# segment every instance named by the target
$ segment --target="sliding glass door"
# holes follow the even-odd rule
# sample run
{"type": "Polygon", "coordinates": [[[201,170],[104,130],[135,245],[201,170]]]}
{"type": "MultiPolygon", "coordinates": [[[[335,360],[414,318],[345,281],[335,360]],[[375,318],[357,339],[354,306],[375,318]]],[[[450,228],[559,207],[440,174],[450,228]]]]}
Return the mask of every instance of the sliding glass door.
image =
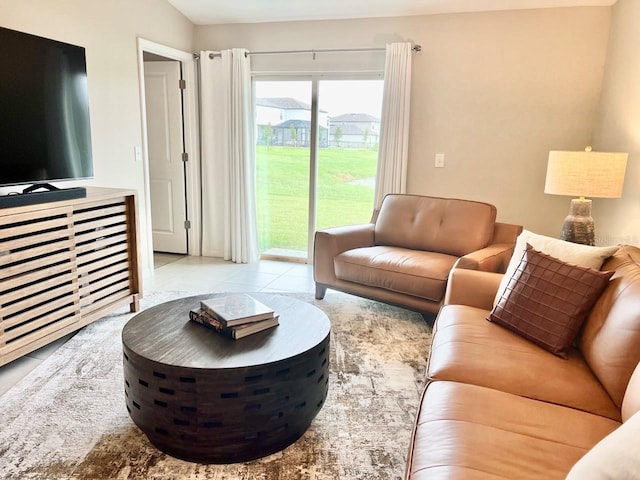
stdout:
{"type": "Polygon", "coordinates": [[[374,191],[378,152],[383,82],[379,80],[319,80],[318,98],[320,116],[327,115],[327,137],[320,136],[320,145],[317,156],[317,174],[316,229],[352,224],[367,223],[371,218],[374,201],[374,191]]]}
{"type": "Polygon", "coordinates": [[[313,233],[317,228],[368,222],[372,214],[382,93],[382,80],[333,80],[309,77],[304,79],[254,80],[258,221],[260,247],[262,256],[307,261],[311,253],[313,233]]]}
{"type": "Polygon", "coordinates": [[[309,205],[311,124],[311,81],[259,81],[254,83],[256,126],[256,170],[258,235],[261,254],[276,257],[307,259],[309,205]]]}

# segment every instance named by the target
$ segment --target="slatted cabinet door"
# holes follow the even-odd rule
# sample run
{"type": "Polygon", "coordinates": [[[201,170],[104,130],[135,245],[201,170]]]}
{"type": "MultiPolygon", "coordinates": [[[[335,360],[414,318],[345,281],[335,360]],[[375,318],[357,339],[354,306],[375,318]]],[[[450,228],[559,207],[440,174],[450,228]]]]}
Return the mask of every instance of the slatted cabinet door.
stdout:
{"type": "Polygon", "coordinates": [[[78,272],[80,287],[80,301],[83,317],[86,318],[93,313],[100,312],[103,307],[118,299],[125,299],[132,294],[133,285],[130,279],[130,246],[126,198],[122,198],[78,206],[74,213],[74,226],[78,272]]]}
{"type": "Polygon", "coordinates": [[[76,270],[72,209],[68,207],[61,207],[0,218],[0,358],[6,356],[17,357],[33,349],[32,344],[61,330],[70,331],[80,320],[80,301],[76,270]]]}
{"type": "Polygon", "coordinates": [[[121,307],[129,306],[130,311],[138,311],[141,289],[139,253],[137,249],[136,194],[130,190],[89,187],[85,198],[29,206],[0,209],[0,366],[7,363],[82,327],[121,307]]]}

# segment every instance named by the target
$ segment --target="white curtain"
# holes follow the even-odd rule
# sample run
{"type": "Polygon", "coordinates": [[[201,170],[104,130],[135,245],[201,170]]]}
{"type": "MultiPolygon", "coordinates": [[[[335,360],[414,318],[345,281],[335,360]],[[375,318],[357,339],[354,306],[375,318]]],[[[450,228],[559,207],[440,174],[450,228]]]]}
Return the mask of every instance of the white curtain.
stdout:
{"type": "Polygon", "coordinates": [[[255,153],[251,91],[250,65],[244,49],[231,49],[219,53],[206,51],[200,53],[201,80],[202,204],[202,253],[206,256],[217,256],[238,263],[247,263],[258,259],[255,189],[255,153]]]}
{"type": "Polygon", "coordinates": [[[407,172],[410,103],[411,69],[411,60],[412,46],[408,41],[404,43],[394,43],[386,46],[386,52],[380,140],[375,192],[375,208],[379,208],[385,195],[389,193],[405,193],[407,172]]]}

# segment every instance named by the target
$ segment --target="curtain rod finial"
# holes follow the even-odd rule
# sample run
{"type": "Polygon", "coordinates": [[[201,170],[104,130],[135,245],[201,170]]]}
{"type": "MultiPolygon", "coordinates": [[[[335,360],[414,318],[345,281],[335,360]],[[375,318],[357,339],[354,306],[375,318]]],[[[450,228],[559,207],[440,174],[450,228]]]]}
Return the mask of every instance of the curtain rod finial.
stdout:
{"type": "Polygon", "coordinates": [[[422,49],[421,45],[417,44],[412,47],[412,50],[416,52],[420,52],[422,49]]]}

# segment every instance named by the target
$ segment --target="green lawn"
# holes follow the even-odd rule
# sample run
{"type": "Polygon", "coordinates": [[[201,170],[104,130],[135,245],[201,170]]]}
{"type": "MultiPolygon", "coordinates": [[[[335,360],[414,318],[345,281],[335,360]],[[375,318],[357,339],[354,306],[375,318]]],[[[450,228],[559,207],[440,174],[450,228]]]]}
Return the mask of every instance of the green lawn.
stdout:
{"type": "MultiPolygon", "coordinates": [[[[307,239],[309,159],[308,148],[256,146],[258,226],[261,251],[277,248],[306,251],[307,239]]],[[[373,186],[354,184],[353,180],[372,179],[376,173],[377,151],[364,149],[324,148],[319,150],[317,198],[317,228],[368,222],[372,214],[374,190],[373,186]]]]}

